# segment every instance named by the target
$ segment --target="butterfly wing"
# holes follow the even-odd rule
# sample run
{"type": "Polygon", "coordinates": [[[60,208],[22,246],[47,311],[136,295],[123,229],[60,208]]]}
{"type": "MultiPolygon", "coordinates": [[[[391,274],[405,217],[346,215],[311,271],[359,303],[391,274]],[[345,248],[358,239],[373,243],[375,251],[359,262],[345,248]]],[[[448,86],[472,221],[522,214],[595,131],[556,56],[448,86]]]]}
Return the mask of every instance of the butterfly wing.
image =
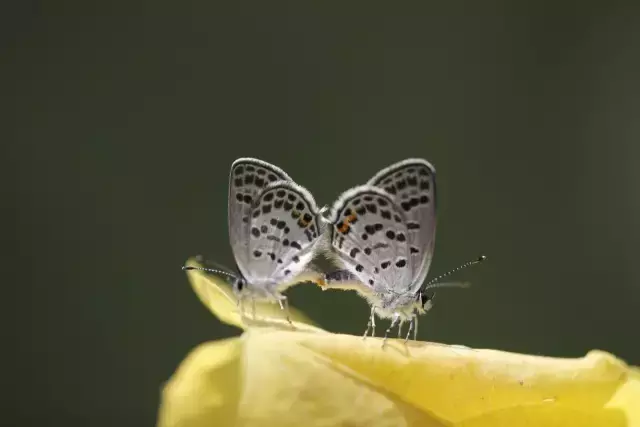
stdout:
{"type": "Polygon", "coordinates": [[[392,196],[377,187],[365,185],[348,190],[335,202],[331,214],[330,240],[333,252],[348,271],[376,293],[405,292],[411,279],[411,267],[410,248],[407,237],[408,233],[405,216],[400,207],[396,205],[392,196]]]}
{"type": "Polygon", "coordinates": [[[252,260],[249,254],[252,207],[260,194],[269,183],[280,181],[291,181],[290,177],[281,169],[264,161],[252,158],[239,158],[232,164],[229,179],[228,210],[228,224],[230,241],[232,249],[238,268],[244,277],[252,260]]]}
{"type": "Polygon", "coordinates": [[[291,181],[277,181],[268,185],[259,195],[253,205],[250,217],[249,241],[243,257],[251,261],[243,266],[242,274],[253,286],[268,286],[282,283],[297,276],[304,271],[314,255],[314,246],[319,241],[320,227],[317,205],[311,194],[303,187],[291,181]]]}
{"type": "Polygon", "coordinates": [[[408,233],[407,238],[411,253],[411,266],[412,270],[411,289],[415,291],[420,288],[427,275],[434,252],[436,224],[436,196],[435,169],[430,163],[423,159],[408,159],[396,163],[378,172],[367,184],[381,188],[395,197],[396,202],[400,207],[407,220],[408,233]]]}

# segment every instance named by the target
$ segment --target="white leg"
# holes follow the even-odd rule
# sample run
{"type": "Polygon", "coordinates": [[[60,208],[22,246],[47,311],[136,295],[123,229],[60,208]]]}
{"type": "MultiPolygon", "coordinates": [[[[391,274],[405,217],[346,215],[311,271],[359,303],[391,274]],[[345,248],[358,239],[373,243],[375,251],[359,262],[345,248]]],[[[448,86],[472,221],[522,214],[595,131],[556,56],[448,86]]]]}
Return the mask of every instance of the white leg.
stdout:
{"type": "Polygon", "coordinates": [[[238,296],[237,307],[240,313],[241,318],[243,321],[245,317],[244,304],[244,299],[242,295],[240,295],[238,296]]]}
{"type": "Polygon", "coordinates": [[[383,347],[386,343],[386,342],[388,335],[395,326],[396,324],[399,320],[399,317],[396,313],[393,317],[390,325],[385,332],[385,334],[383,340],[383,347]]]}
{"type": "Polygon", "coordinates": [[[371,313],[368,321],[366,329],[363,335],[363,339],[367,339],[366,338],[369,332],[373,327],[373,332],[372,337],[374,333],[375,335],[375,327],[374,312],[374,308],[372,307],[371,313]]]}
{"type": "Polygon", "coordinates": [[[278,301],[281,309],[285,312],[286,319],[289,324],[293,324],[290,318],[290,313],[288,299],[286,296],[280,296],[278,297],[278,301]]]}
{"type": "Polygon", "coordinates": [[[371,332],[371,337],[375,337],[375,331],[376,327],[375,318],[375,307],[372,307],[371,312],[372,334],[371,332]]]}
{"type": "Polygon", "coordinates": [[[415,314],[411,319],[409,325],[409,329],[405,338],[405,344],[408,341],[412,331],[413,331],[416,318],[415,314]]]}

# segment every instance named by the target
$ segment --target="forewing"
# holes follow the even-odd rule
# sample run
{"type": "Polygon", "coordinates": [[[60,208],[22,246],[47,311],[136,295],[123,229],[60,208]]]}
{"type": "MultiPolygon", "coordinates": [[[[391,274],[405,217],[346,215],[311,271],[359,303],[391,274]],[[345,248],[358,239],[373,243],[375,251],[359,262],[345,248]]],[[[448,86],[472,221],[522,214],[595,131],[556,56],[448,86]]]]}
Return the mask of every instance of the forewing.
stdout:
{"type": "Polygon", "coordinates": [[[319,241],[320,226],[317,206],[311,194],[304,188],[290,181],[277,181],[267,186],[258,197],[250,215],[250,238],[246,256],[250,261],[249,266],[243,273],[248,281],[254,285],[265,285],[281,283],[302,273],[313,257],[315,244],[319,241]]]}
{"type": "Polygon", "coordinates": [[[436,196],[435,169],[430,163],[423,159],[408,159],[391,165],[379,172],[367,183],[383,189],[395,197],[397,203],[406,217],[408,232],[408,242],[411,248],[412,288],[415,290],[421,286],[426,277],[434,252],[436,224],[436,196]]]}
{"type": "Polygon", "coordinates": [[[407,237],[406,219],[400,207],[395,204],[391,195],[376,187],[365,185],[347,191],[335,202],[331,216],[332,225],[330,238],[333,251],[346,268],[365,285],[370,287],[376,292],[386,293],[390,291],[405,293],[411,283],[410,248],[407,237]]]}
{"type": "Polygon", "coordinates": [[[230,242],[239,271],[244,275],[252,261],[248,254],[248,249],[250,242],[251,219],[252,207],[259,195],[268,184],[277,181],[291,181],[290,177],[281,169],[264,161],[252,158],[239,158],[232,164],[229,179],[228,210],[228,223],[230,242]]]}

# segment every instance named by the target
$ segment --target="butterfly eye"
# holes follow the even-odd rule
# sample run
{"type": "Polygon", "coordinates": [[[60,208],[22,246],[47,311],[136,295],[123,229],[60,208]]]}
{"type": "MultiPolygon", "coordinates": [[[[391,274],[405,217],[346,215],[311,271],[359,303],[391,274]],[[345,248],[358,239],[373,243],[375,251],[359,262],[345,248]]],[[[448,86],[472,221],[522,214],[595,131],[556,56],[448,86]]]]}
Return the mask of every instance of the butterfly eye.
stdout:
{"type": "Polygon", "coordinates": [[[425,293],[421,293],[419,294],[420,302],[421,306],[426,310],[430,309],[432,304],[432,297],[429,296],[425,293]]]}
{"type": "Polygon", "coordinates": [[[242,291],[245,285],[245,281],[242,279],[240,278],[236,280],[235,284],[234,284],[237,291],[240,292],[242,291]]]}

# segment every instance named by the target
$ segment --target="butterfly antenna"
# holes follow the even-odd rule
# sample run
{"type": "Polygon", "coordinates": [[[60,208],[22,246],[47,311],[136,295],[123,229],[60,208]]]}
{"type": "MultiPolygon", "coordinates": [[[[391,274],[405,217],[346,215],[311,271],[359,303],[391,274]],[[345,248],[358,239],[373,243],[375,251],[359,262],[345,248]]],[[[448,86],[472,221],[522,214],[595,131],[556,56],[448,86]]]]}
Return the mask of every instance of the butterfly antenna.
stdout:
{"type": "MultiPolygon", "coordinates": [[[[458,267],[447,272],[429,281],[423,288],[423,290],[436,287],[443,287],[448,285],[446,284],[442,284],[436,283],[446,277],[450,275],[463,269],[482,262],[488,258],[482,254],[481,256],[474,260],[469,261],[463,264],[458,267]]],[[[462,284],[454,285],[452,284],[448,286],[466,287],[462,284]]]]}
{"type": "Polygon", "coordinates": [[[203,271],[207,272],[220,274],[225,275],[232,278],[237,279],[237,276],[231,273],[221,270],[209,268],[192,266],[183,266],[182,269],[184,271],[194,270],[203,271]]]}

